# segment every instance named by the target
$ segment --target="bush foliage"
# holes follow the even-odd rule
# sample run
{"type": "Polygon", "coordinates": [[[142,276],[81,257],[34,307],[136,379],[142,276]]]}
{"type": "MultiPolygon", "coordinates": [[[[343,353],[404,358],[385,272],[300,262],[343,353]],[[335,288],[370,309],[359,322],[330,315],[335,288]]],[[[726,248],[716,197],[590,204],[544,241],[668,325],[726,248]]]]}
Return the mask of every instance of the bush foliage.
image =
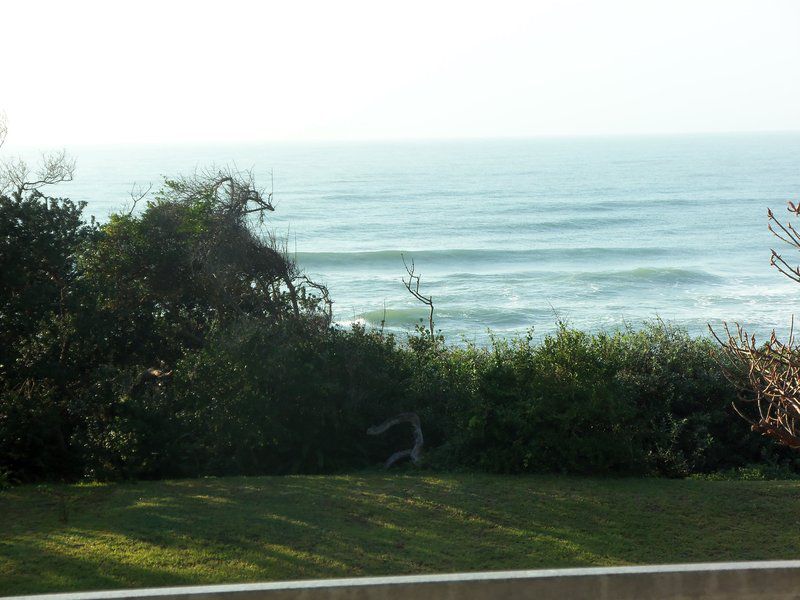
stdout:
{"type": "Polygon", "coordinates": [[[391,452],[410,446],[410,432],[394,430],[378,438],[368,437],[365,429],[403,411],[420,414],[426,439],[426,462],[441,468],[466,468],[505,473],[546,472],[682,476],[736,470],[757,462],[792,472],[795,465],[789,453],[750,433],[746,424],[731,417],[730,404],[736,394],[716,364],[711,343],[663,323],[611,333],[587,334],[565,326],[536,344],[531,336],[494,342],[490,347],[449,346],[421,331],[405,340],[357,326],[347,330],[330,326],[325,291],[304,279],[275,243],[259,232],[254,219],[272,208],[249,182],[227,174],[216,177],[171,181],[142,212],[115,215],[102,226],[82,221],[83,206],[33,193],[0,198],[0,473],[4,481],[97,479],[338,471],[380,464],[391,452]]]}

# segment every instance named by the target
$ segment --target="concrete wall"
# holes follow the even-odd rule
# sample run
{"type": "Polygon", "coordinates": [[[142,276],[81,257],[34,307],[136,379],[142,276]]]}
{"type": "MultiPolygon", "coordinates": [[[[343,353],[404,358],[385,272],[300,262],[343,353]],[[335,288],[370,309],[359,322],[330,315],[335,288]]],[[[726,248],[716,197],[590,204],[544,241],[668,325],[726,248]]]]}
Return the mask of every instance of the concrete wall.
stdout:
{"type": "Polygon", "coordinates": [[[611,599],[620,600],[675,599],[764,599],[777,600],[800,599],[800,560],[775,562],[723,563],[630,567],[543,570],[324,580],[272,583],[166,588],[16,597],[43,600],[104,600],[108,599],[187,600],[431,600],[492,600],[517,599],[554,600],[611,599]]]}

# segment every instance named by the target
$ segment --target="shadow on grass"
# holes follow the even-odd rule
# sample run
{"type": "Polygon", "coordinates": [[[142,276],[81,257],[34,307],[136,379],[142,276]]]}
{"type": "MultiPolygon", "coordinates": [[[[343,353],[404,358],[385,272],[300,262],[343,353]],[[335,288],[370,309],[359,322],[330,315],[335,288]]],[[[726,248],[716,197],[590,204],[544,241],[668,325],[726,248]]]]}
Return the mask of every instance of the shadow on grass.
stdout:
{"type": "Polygon", "coordinates": [[[63,486],[56,492],[67,496],[67,523],[61,522],[52,489],[18,488],[0,496],[2,513],[16,518],[0,527],[0,594],[142,586],[368,575],[616,564],[793,558],[800,556],[800,547],[785,524],[786,515],[799,515],[796,482],[728,482],[420,474],[410,475],[365,474],[349,476],[209,479],[83,487],[63,486]],[[769,541],[762,536],[765,530],[772,531],[769,541]]]}

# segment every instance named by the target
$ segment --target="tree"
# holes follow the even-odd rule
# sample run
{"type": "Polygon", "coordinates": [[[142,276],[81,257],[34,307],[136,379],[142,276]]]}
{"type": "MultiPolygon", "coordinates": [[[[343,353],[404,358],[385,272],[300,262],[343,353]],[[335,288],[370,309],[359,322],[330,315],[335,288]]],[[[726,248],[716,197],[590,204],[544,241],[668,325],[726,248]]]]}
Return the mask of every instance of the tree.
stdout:
{"type": "MultiPolygon", "coordinates": [[[[42,154],[40,163],[36,168],[29,166],[27,162],[20,157],[8,158],[0,161],[0,195],[9,194],[20,198],[26,193],[39,190],[46,186],[71,181],[74,176],[76,164],[75,160],[69,157],[65,150],[61,150],[42,154]]],[[[0,149],[2,149],[7,137],[8,132],[7,119],[5,114],[0,113],[0,149]]]]}
{"type": "Polygon", "coordinates": [[[23,381],[35,370],[54,378],[59,371],[58,364],[64,364],[66,351],[65,327],[86,301],[78,294],[79,258],[86,245],[97,233],[97,225],[82,220],[83,203],[74,203],[70,200],[46,197],[36,190],[24,195],[0,196],[0,381],[23,381]]]}
{"type": "Polygon", "coordinates": [[[166,181],[164,186],[138,215],[132,211],[113,215],[101,229],[99,239],[83,259],[87,279],[98,302],[96,319],[102,325],[107,351],[121,364],[171,365],[187,349],[200,348],[212,325],[239,319],[254,319],[272,323],[288,319],[312,319],[324,328],[330,324],[329,310],[324,310],[328,295],[323,285],[311,285],[288,256],[280,242],[262,228],[266,213],[273,211],[272,195],[258,188],[250,174],[221,169],[166,181]]]}
{"type": "MultiPolygon", "coordinates": [[[[793,449],[800,449],[800,348],[795,341],[793,321],[787,341],[778,340],[774,329],[767,343],[758,343],[754,334],[749,334],[737,323],[734,332],[724,323],[724,337],[720,337],[710,326],[711,332],[723,349],[726,360],[722,367],[730,379],[737,384],[741,392],[738,401],[734,405],[735,411],[751,425],[751,429],[793,449]]],[[[791,222],[783,223],[768,209],[768,229],[780,240],[796,250],[800,250],[800,233],[791,222]]],[[[771,263],[780,273],[800,283],[800,267],[794,267],[776,250],[772,249],[771,263]]],[[[792,215],[800,216],[800,206],[788,202],[788,210],[792,215]]]]}
{"type": "Polygon", "coordinates": [[[9,194],[0,194],[0,470],[19,480],[56,476],[70,479],[86,474],[99,477],[158,473],[185,434],[170,392],[173,378],[185,377],[181,360],[206,349],[210,340],[224,339],[233,331],[255,331],[280,356],[280,335],[303,342],[308,338],[325,336],[332,321],[326,288],[307,279],[287,255],[283,244],[264,228],[265,216],[273,210],[271,194],[257,188],[251,175],[222,169],[169,180],[142,208],[115,214],[103,225],[83,222],[83,204],[45,196],[39,189],[15,189],[9,194]]]}
{"type": "Polygon", "coordinates": [[[69,440],[73,423],[69,409],[72,387],[88,369],[74,363],[76,342],[81,340],[83,333],[76,329],[76,321],[85,310],[87,297],[80,292],[79,258],[85,246],[96,234],[96,227],[83,221],[81,217],[83,206],[64,199],[46,198],[38,190],[26,194],[0,195],[0,472],[6,471],[15,477],[30,479],[55,474],[69,476],[75,474],[69,440]]]}

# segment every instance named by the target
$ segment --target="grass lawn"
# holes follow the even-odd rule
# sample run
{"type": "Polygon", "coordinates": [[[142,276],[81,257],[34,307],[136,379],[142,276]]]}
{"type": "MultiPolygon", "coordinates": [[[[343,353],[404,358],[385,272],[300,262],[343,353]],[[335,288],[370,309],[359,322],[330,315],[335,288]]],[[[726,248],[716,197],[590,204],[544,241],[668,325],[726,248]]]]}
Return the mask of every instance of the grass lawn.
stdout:
{"type": "Polygon", "coordinates": [[[393,475],[371,473],[352,475],[205,479],[104,485],[24,486],[0,492],[0,595],[129,587],[393,574],[602,565],[800,558],[800,481],[721,481],[466,475],[393,475]]]}

